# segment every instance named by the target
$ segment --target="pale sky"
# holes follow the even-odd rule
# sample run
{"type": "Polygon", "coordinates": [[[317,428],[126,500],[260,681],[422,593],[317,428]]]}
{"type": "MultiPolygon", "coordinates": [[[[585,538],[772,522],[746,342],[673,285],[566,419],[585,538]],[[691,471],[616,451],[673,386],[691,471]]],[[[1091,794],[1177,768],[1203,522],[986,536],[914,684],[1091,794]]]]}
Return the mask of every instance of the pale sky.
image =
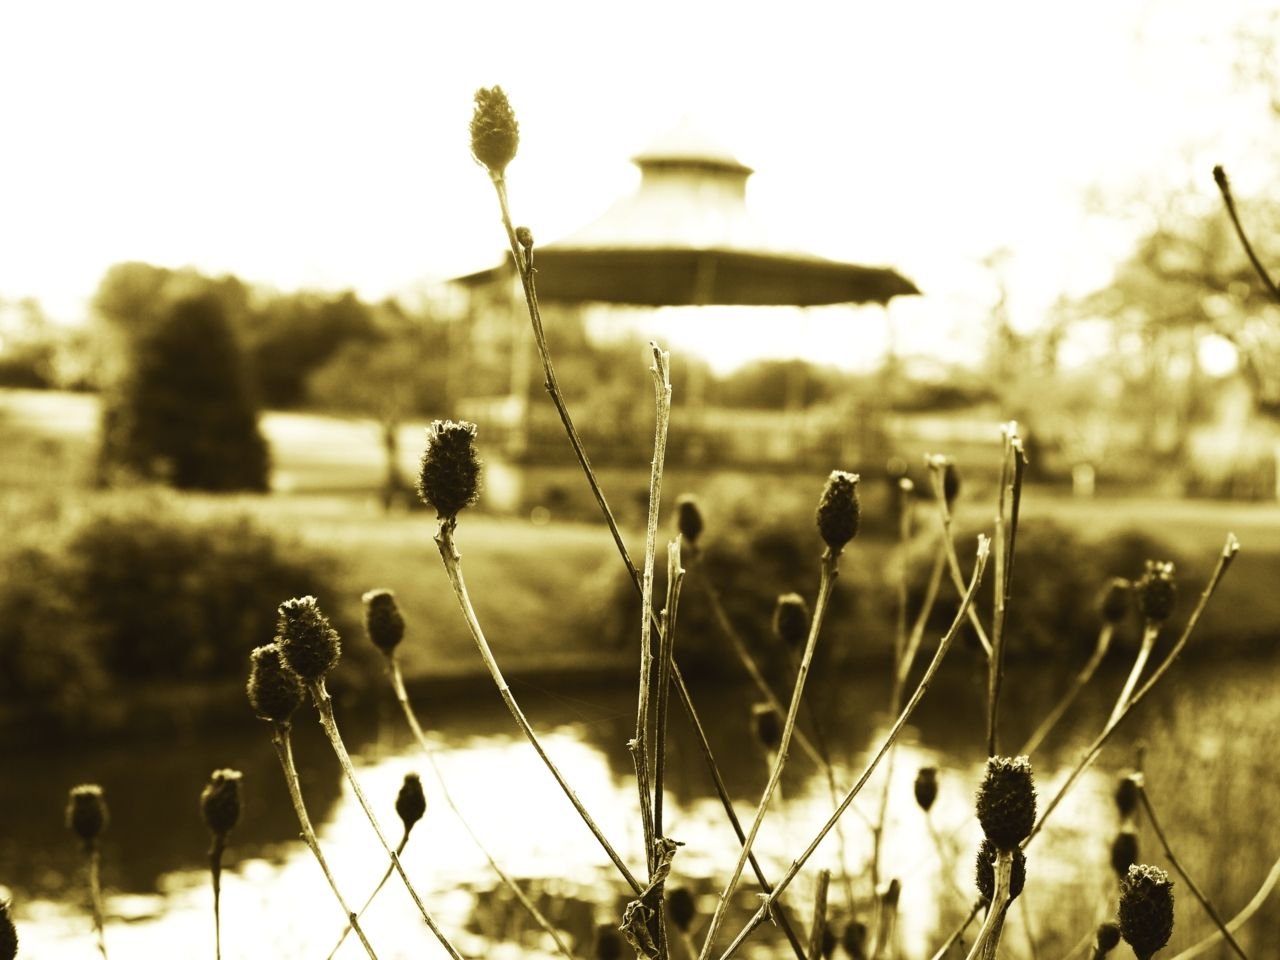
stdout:
{"type": "MultiPolygon", "coordinates": [[[[1244,87],[1232,68],[1240,28],[1276,29],[1267,4],[1246,0],[1044,4],[990,0],[885,3],[505,2],[468,3],[42,2],[0,4],[0,297],[36,296],[56,318],[74,320],[109,264],[130,259],[236,275],[280,289],[353,287],[372,299],[496,263],[504,245],[490,186],[468,154],[467,129],[475,87],[502,84],[522,123],[521,153],[508,172],[515,218],[547,243],[593,219],[638,180],[628,158],[686,114],[754,169],[747,201],[777,242],[832,257],[895,266],[928,295],[897,301],[889,312],[900,349],[973,357],[996,290],[983,259],[1003,248],[1015,325],[1033,327],[1056,298],[1103,285],[1143,221],[1088,209],[1091,195],[1112,209],[1192,183],[1207,204],[1217,202],[1209,169],[1223,162],[1241,196],[1275,184],[1277,137],[1261,91],[1244,87]]],[[[722,368],[754,355],[796,354],[858,366],[882,349],[888,325],[883,310],[812,311],[800,324],[724,311],[659,318],[656,328],[680,347],[701,348],[722,368]]]]}

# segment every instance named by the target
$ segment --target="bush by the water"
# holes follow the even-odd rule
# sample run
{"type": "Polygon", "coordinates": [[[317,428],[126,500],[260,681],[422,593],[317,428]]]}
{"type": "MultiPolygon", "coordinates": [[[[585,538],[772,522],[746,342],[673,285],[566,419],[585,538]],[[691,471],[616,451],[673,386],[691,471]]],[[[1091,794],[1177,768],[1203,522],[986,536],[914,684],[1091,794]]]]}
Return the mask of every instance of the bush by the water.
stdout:
{"type": "Polygon", "coordinates": [[[356,627],[345,613],[336,560],[271,532],[244,515],[197,515],[176,500],[154,493],[118,500],[104,501],[40,527],[38,536],[0,551],[0,692],[6,700],[66,717],[92,712],[92,694],[139,681],[182,682],[242,678],[250,649],[271,639],[280,597],[311,594],[330,599],[344,634],[356,636],[356,627]]]}

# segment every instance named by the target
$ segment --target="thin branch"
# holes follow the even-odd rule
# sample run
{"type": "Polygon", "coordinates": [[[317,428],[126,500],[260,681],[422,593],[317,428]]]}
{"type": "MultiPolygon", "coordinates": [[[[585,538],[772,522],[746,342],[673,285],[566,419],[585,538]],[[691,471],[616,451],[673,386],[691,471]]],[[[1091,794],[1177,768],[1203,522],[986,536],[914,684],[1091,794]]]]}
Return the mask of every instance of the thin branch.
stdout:
{"type": "Polygon", "coordinates": [[[1240,222],[1226,173],[1222,166],[1218,165],[1213,168],[1214,178],[1222,197],[1238,238],[1255,271],[1265,287],[1274,299],[1280,302],[1280,290],[1258,258],[1240,222]]]}

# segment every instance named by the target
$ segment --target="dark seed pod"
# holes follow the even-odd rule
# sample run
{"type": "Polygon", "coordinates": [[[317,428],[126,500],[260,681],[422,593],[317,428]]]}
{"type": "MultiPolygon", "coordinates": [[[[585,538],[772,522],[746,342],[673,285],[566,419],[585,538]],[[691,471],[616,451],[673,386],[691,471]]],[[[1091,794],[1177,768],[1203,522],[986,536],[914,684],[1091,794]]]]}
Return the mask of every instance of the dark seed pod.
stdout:
{"type": "Polygon", "coordinates": [[[753,704],[752,711],[753,728],[759,742],[769,751],[776,751],[781,744],[782,732],[782,719],[775,708],[767,702],[753,704]]]}
{"type": "Polygon", "coordinates": [[[998,849],[1009,850],[1016,848],[1029,834],[1036,816],[1036,794],[1029,757],[992,757],[988,759],[986,775],[977,795],[977,815],[985,835],[998,849]]]}
{"type": "Polygon", "coordinates": [[[1118,946],[1121,938],[1120,928],[1113,922],[1105,921],[1099,925],[1096,931],[1094,944],[1095,958],[1103,957],[1118,946]]]}
{"type": "Polygon", "coordinates": [[[810,627],[810,612],[806,601],[799,593],[779,594],[773,611],[772,627],[774,635],[789,648],[800,651],[805,645],[810,627]]]}
{"type": "Polygon", "coordinates": [[[914,792],[917,803],[924,812],[929,812],[936,799],[938,791],[937,769],[933,767],[922,767],[918,771],[914,784],[914,792]]]}
{"type": "Polygon", "coordinates": [[[418,483],[418,492],[422,500],[437,510],[437,515],[443,519],[454,518],[464,508],[475,503],[479,496],[480,461],[475,450],[476,424],[468,422],[457,422],[450,420],[435,420],[427,430],[427,442],[421,459],[418,483]]]}
{"type": "Polygon", "coordinates": [[[893,877],[880,893],[880,898],[881,902],[886,909],[891,911],[896,910],[899,902],[901,891],[901,883],[899,879],[893,877]]]}
{"type": "Polygon", "coordinates": [[[834,932],[829,925],[824,925],[821,938],[820,951],[821,956],[826,960],[833,956],[838,942],[834,932]]]}
{"type": "Polygon", "coordinates": [[[944,499],[948,512],[952,512],[961,488],[960,478],[954,460],[948,457],[943,468],[942,486],[944,499]]]}
{"type": "Polygon", "coordinates": [[[296,673],[285,664],[279,645],[273,643],[259,647],[252,651],[250,673],[247,685],[248,698],[259,718],[287,724],[301,703],[304,693],[302,682],[296,673]]]}
{"type": "Polygon", "coordinates": [[[241,795],[240,790],[242,775],[240,771],[232,769],[220,769],[212,772],[209,783],[203,789],[200,799],[201,814],[205,824],[211,833],[217,836],[225,837],[237,825],[241,812],[241,795]]]}
{"type": "Polygon", "coordinates": [[[426,800],[419,776],[415,773],[406,773],[395,803],[396,811],[403,823],[406,835],[418,821],[424,816],[426,809],[426,800]]]}
{"type": "Polygon", "coordinates": [[[857,474],[836,470],[830,474],[821,496],[816,516],[817,527],[823,540],[833,555],[838,555],[857,534],[860,521],[860,506],[857,490],[859,478],[857,474]]]}
{"type": "Polygon", "coordinates": [[[667,892],[667,915],[680,930],[687,933],[696,914],[696,906],[693,896],[686,887],[675,887],[667,892]]]}
{"type": "Polygon", "coordinates": [[[81,839],[86,850],[91,849],[109,822],[109,816],[101,785],[85,784],[74,787],[70,790],[66,812],[66,826],[81,839]]]}
{"type": "Polygon", "coordinates": [[[1138,960],[1147,960],[1167,943],[1171,935],[1174,921],[1173,885],[1164,870],[1148,865],[1135,865],[1130,867],[1127,876],[1122,880],[1117,917],[1121,935],[1133,950],[1138,960]]]}
{"type": "Polygon", "coordinates": [[[1135,586],[1135,591],[1138,609],[1146,620],[1153,623],[1162,623],[1170,617],[1176,601],[1176,586],[1173,580],[1174,567],[1172,563],[1148,560],[1145,566],[1145,572],[1135,586]]]}
{"type": "Polygon", "coordinates": [[[697,499],[689,494],[683,494],[676,500],[677,528],[679,533],[689,548],[696,548],[700,536],[704,528],[704,522],[697,499]]]}
{"type": "Polygon", "coordinates": [[[1117,577],[1111,579],[1100,594],[1099,607],[1103,620],[1112,624],[1120,623],[1128,616],[1131,608],[1131,596],[1134,585],[1127,579],[1117,577]]]}
{"type": "Polygon", "coordinates": [[[492,175],[501,176],[516,154],[519,141],[518,124],[507,97],[500,86],[481,88],[475,92],[475,107],[470,125],[471,151],[476,161],[487,168],[492,175]]]}
{"type": "Polygon", "coordinates": [[[19,943],[16,928],[11,915],[11,904],[6,901],[0,901],[0,960],[15,960],[19,943]]]}
{"type": "Polygon", "coordinates": [[[846,926],[841,936],[841,945],[848,955],[855,960],[866,960],[866,950],[867,928],[865,924],[859,921],[850,921],[846,926]]]}
{"type": "Polygon", "coordinates": [[[1110,853],[1110,861],[1113,870],[1120,879],[1125,879],[1129,868],[1137,862],[1139,853],[1139,843],[1137,833],[1131,829],[1127,828],[1118,832],[1112,842],[1110,853]]]}
{"type": "Polygon", "coordinates": [[[366,631],[371,641],[385,654],[390,655],[402,641],[405,633],[405,621],[399,609],[393,591],[386,589],[377,589],[366,592],[362,597],[364,607],[366,631]]]}
{"type": "Polygon", "coordinates": [[[306,682],[318,682],[338,663],[341,651],[340,639],[327,618],[320,610],[315,597],[307,596],[286,601],[278,607],[277,641],[288,667],[306,682]]]}
{"type": "MultiPolygon", "coordinates": [[[[994,899],[995,870],[995,860],[999,851],[991,841],[984,839],[981,843],[975,860],[975,878],[977,887],[984,901],[989,904],[994,899]]],[[[1014,846],[1010,877],[1010,900],[1015,899],[1024,889],[1026,873],[1026,858],[1021,848],[1014,846]]]]}
{"type": "Polygon", "coordinates": [[[617,929],[607,924],[603,924],[597,927],[593,955],[594,960],[621,960],[623,953],[624,941],[617,929]]]}
{"type": "Polygon", "coordinates": [[[1122,775],[1118,781],[1114,796],[1116,805],[1121,816],[1126,818],[1132,815],[1138,804],[1138,783],[1133,775],[1122,775]]]}

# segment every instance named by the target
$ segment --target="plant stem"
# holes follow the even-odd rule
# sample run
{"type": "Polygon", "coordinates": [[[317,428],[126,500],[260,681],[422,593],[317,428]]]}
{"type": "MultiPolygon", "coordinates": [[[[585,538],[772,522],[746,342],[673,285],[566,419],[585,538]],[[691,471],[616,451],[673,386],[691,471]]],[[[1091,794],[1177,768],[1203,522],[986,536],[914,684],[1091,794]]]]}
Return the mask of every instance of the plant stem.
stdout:
{"type": "Polygon", "coordinates": [[[658,667],[658,686],[656,702],[656,737],[654,763],[654,823],[656,836],[665,836],[663,824],[664,786],[671,663],[673,658],[678,609],[685,570],[682,565],[680,540],[677,536],[668,545],[667,596],[663,616],[663,627],[658,667]]]}
{"type": "Polygon", "coordinates": [[[435,539],[445,568],[464,616],[480,654],[504,702],[518,725],[582,819],[634,892],[639,894],[644,888],[627,867],[600,829],[543,747],[517,702],[505,679],[485,637],[467,590],[461,568],[461,557],[456,548],[453,537],[456,518],[441,518],[435,539]]]}
{"type": "Polygon", "coordinates": [[[640,650],[640,668],[635,736],[628,745],[635,766],[648,871],[651,880],[655,869],[657,852],[650,765],[649,722],[652,696],[651,681],[653,670],[651,619],[653,615],[653,585],[662,481],[670,416],[672,391],[669,376],[669,356],[650,343],[655,360],[651,371],[654,379],[656,413],[654,448],[649,487],[648,512],[642,579],[642,616],[640,650]]]}
{"type": "Polygon", "coordinates": [[[1220,915],[1197,884],[1191,878],[1174,853],[1157,817],[1143,781],[1139,778],[1138,787],[1138,794],[1149,821],[1170,863],[1198,901],[1202,907],[1218,928],[1222,936],[1241,960],[1249,960],[1243,950],[1227,928],[1220,915]]]}
{"type": "Polygon", "coordinates": [[[453,799],[409,699],[399,662],[393,651],[388,657],[387,670],[394,692],[416,741],[431,767],[440,789],[440,794],[463,828],[499,878],[538,926],[549,935],[566,960],[575,960],[574,956],[562,939],[561,935],[514,880],[503,870],[482,842],[453,799]]]}
{"type": "MultiPolygon", "coordinates": [[[[992,654],[989,659],[988,720],[987,741],[989,757],[997,754],[999,703],[1003,680],[1005,655],[1004,626],[1011,588],[1025,459],[1022,442],[1018,435],[1016,422],[1011,422],[1005,427],[1004,460],[1008,478],[1009,509],[1007,531],[997,543],[995,597],[992,636],[992,654]]],[[[1001,527],[1004,523],[1006,486],[1002,480],[999,502],[999,515],[997,523],[997,538],[1001,537],[1001,527]]]]}
{"type": "MultiPolygon", "coordinates": [[[[534,337],[544,372],[544,385],[556,409],[589,486],[637,593],[643,593],[639,572],[632,561],[619,528],[592,468],[557,382],[540,316],[532,266],[526,262],[509,213],[505,181],[501,176],[492,176],[502,213],[503,223],[524,291],[534,337]]],[[[683,708],[693,727],[719,799],[740,842],[745,842],[745,836],[679,665],[673,660],[672,677],[683,708]]],[[[799,960],[804,960],[803,947],[780,905],[774,912],[799,960]]],[[[753,854],[749,859],[762,890],[768,893],[771,888],[753,854]]]]}
{"type": "Polygon", "coordinates": [[[1139,650],[1125,683],[1119,695],[1108,720],[1108,724],[1114,723],[1125,708],[1132,693],[1150,656],[1159,632],[1159,624],[1148,619],[1144,624],[1143,634],[1139,650]]]}
{"type": "Polygon", "coordinates": [[[993,957],[995,949],[998,945],[1004,915],[1010,900],[1010,885],[1013,857],[1012,851],[998,850],[994,866],[994,885],[993,898],[982,927],[968,955],[967,960],[986,960],[993,957]]]}
{"type": "Polygon", "coordinates": [[[821,949],[826,925],[827,903],[828,892],[831,875],[829,870],[824,869],[819,871],[814,901],[814,910],[808,944],[808,956],[816,960],[822,956],[821,949]]]}
{"type": "Polygon", "coordinates": [[[1240,222],[1226,173],[1221,166],[1215,166],[1213,173],[1218,187],[1238,238],[1253,268],[1273,298],[1280,302],[1280,290],[1258,258],[1240,222]]]}
{"type": "MultiPolygon", "coordinates": [[[[1236,931],[1254,915],[1263,905],[1280,880],[1280,859],[1276,860],[1264,881],[1248,904],[1225,925],[1226,929],[1236,931]]],[[[1192,946],[1175,955],[1171,960],[1192,960],[1213,947],[1222,937],[1222,930],[1214,932],[1192,946]]]]}
{"type": "MultiPolygon", "coordinates": [[[[935,462],[934,458],[929,458],[928,463],[934,488],[936,502],[939,506],[943,535],[943,546],[948,571],[954,587],[958,593],[963,594],[965,588],[963,575],[952,534],[952,516],[944,493],[942,468],[940,462],[935,462]]],[[[992,653],[992,644],[985,630],[975,607],[966,615],[989,659],[992,653]]]]}
{"type": "Polygon", "coordinates": [[[951,625],[941,638],[934,656],[911,697],[876,753],[841,803],[804,851],[792,863],[772,893],[763,898],[763,903],[722,956],[720,960],[728,960],[754,929],[768,917],[776,899],[794,879],[864,786],[894,742],[924,696],[963,622],[982,579],[990,551],[990,540],[984,536],[980,538],[972,578],[951,625]]]}
{"type": "Polygon", "coordinates": [[[1164,676],[1185,647],[1205,608],[1241,548],[1234,534],[1229,533],[1214,569],[1199,599],[1180,636],[1164,659],[1149,678],[1128,700],[1115,718],[1109,721],[1087,749],[1046,807],[1022,844],[1024,848],[1032,841],[1069,790],[1083,773],[1096,759],[1103,747],[1122,722],[1164,676]]]}
{"type": "Polygon", "coordinates": [[[102,956],[106,960],[107,956],[107,950],[105,938],[105,914],[101,889],[100,870],[101,852],[96,840],[90,842],[88,853],[88,877],[92,912],[98,949],[102,956]]]}
{"type": "Polygon", "coordinates": [[[1017,754],[1030,756],[1037,749],[1052,730],[1082,690],[1086,687],[1108,652],[1114,632],[1114,624],[1105,621],[1100,629],[1093,653],[1074,679],[1072,684],[1042,721],[1035,731],[1017,754]]]}
{"type": "Polygon", "coordinates": [[[797,676],[774,763],[738,860],[713,914],[699,960],[705,960],[709,956],[725,913],[739,882],[749,853],[765,816],[786,762],[811,662],[838,570],[838,556],[828,548],[824,550],[821,560],[820,582],[809,633],[797,672],[797,676]]]}
{"type": "Polygon", "coordinates": [[[209,854],[213,893],[213,908],[215,928],[215,954],[216,960],[221,960],[220,915],[220,881],[222,858],[225,848],[226,838],[225,834],[214,834],[209,854]]]}
{"type": "Polygon", "coordinates": [[[331,703],[323,678],[317,681],[307,681],[306,685],[318,712],[320,721],[350,785],[384,850],[431,932],[454,960],[464,960],[439,927],[425,905],[405,872],[398,856],[391,848],[355,775],[354,767],[338,730],[331,703]]]}
{"type": "MultiPolygon", "coordinates": [[[[364,903],[357,912],[357,919],[362,917],[389,879],[394,871],[394,864],[389,862],[387,867],[379,881],[364,903]]],[[[328,956],[328,960],[332,960],[345,941],[352,928],[349,922],[344,928],[336,944],[328,956]]],[[[401,856],[409,838],[409,830],[406,829],[395,851],[397,857],[401,856]]]]}
{"type": "Polygon", "coordinates": [[[370,958],[376,960],[376,956],[359,923],[358,918],[346,904],[321,850],[318,839],[309,817],[301,791],[300,784],[292,754],[290,725],[286,723],[273,723],[272,741],[277,753],[303,837],[316,859],[335,897],[370,958]]]}

